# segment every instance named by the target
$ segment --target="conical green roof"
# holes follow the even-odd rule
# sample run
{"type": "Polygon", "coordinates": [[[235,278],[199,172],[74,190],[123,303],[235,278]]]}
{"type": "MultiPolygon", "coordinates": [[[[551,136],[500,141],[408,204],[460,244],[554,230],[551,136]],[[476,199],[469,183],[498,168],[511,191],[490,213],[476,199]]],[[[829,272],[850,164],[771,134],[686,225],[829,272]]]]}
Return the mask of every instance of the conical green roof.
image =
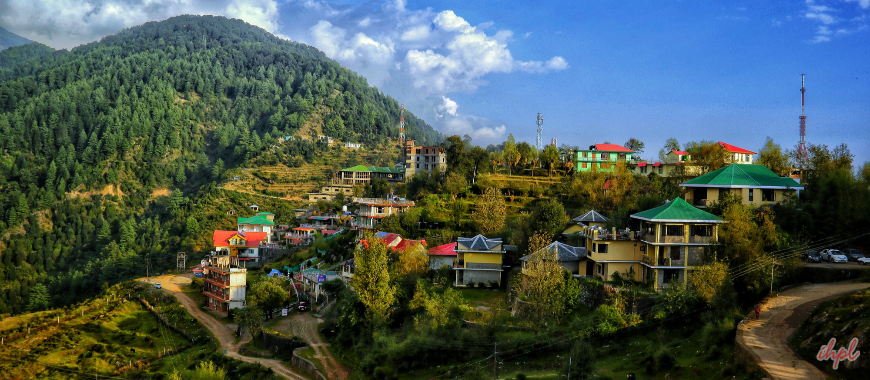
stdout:
{"type": "Polygon", "coordinates": [[[631,215],[632,218],[655,222],[696,222],[719,223],[725,223],[720,217],[699,209],[691,205],[681,198],[675,198],[675,199],[661,206],[635,214],[631,215]]]}

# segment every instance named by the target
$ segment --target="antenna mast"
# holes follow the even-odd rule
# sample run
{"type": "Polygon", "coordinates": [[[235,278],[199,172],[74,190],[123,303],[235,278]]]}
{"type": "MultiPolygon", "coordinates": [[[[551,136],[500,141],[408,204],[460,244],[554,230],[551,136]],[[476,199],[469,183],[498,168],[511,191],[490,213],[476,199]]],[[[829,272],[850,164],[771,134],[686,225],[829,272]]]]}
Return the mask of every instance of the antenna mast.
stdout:
{"type": "Polygon", "coordinates": [[[801,105],[800,128],[800,140],[798,146],[797,156],[797,160],[800,166],[800,169],[805,169],[809,159],[808,156],[808,152],[806,146],[805,136],[806,128],[806,117],[804,113],[805,100],[804,96],[805,92],[804,81],[805,74],[802,74],[802,86],[800,90],[801,92],[801,105]]]}
{"type": "Polygon", "coordinates": [[[537,128],[537,135],[536,148],[540,151],[542,148],[542,136],[541,136],[543,128],[543,115],[540,113],[538,113],[536,122],[537,128]]]}
{"type": "Polygon", "coordinates": [[[399,135],[400,143],[403,143],[405,139],[405,132],[404,111],[404,106],[402,103],[401,107],[400,116],[399,131],[399,135]]]}

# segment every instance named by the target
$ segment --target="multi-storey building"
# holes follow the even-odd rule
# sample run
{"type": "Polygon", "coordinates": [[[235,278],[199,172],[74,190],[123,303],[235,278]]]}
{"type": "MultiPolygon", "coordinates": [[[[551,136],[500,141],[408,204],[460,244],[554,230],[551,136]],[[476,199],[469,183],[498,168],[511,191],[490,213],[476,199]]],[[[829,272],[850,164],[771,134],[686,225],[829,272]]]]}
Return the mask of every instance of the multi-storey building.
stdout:
{"type": "Polygon", "coordinates": [[[208,307],[221,312],[227,312],[231,309],[245,307],[246,283],[246,269],[239,266],[238,258],[225,254],[211,255],[204,264],[203,273],[203,293],[208,299],[208,307]]]}
{"type": "Polygon", "coordinates": [[[717,239],[718,225],[725,222],[719,217],[694,207],[679,197],[674,200],[655,208],[631,215],[635,219],[640,220],[639,242],[638,244],[644,269],[643,280],[652,281],[656,290],[664,289],[672,280],[684,283],[695,267],[702,265],[702,254],[704,249],[717,239]]]}
{"type": "Polygon", "coordinates": [[[354,204],[359,206],[354,221],[355,228],[372,229],[376,227],[380,220],[390,215],[394,215],[404,211],[408,208],[414,206],[415,202],[394,197],[392,198],[353,198],[354,204]]]}
{"type": "Polygon", "coordinates": [[[216,252],[224,252],[228,255],[242,261],[259,261],[259,247],[267,237],[267,232],[224,231],[216,230],[213,234],[213,243],[216,252]]]}
{"type": "Polygon", "coordinates": [[[458,238],[456,249],[457,259],[454,269],[456,273],[455,286],[465,286],[472,283],[477,284],[486,284],[497,283],[500,287],[503,262],[503,256],[505,252],[501,239],[489,239],[481,234],[471,238],[458,238]]]}
{"type": "Polygon", "coordinates": [[[685,196],[687,202],[699,207],[706,207],[717,201],[727,193],[735,194],[739,197],[744,205],[759,206],[780,202],[788,194],[793,194],[805,188],[791,177],[781,177],[763,165],[732,164],[680,184],[687,192],[685,196]]]}
{"type": "Polygon", "coordinates": [[[576,234],[582,239],[582,245],[586,252],[585,263],[581,262],[580,266],[585,268],[585,275],[598,277],[606,281],[612,280],[615,273],[619,273],[624,278],[639,281],[644,281],[642,265],[642,248],[638,247],[638,232],[627,229],[622,230],[615,228],[608,229],[601,223],[589,223],[589,225],[581,228],[576,234]]]}
{"type": "MultiPolygon", "coordinates": [[[[702,175],[702,167],[695,164],[692,159],[692,152],[686,151],[673,150],[667,154],[664,160],[655,162],[649,162],[643,161],[636,163],[632,173],[646,175],[654,173],[662,177],[670,177],[674,175],[674,171],[679,167],[683,167],[682,175],[691,176],[697,176],[702,175]]],[[[719,141],[717,144],[726,152],[725,164],[737,163],[738,164],[752,164],[755,152],[754,152],[719,141]]]]}
{"type": "Polygon", "coordinates": [[[624,147],[614,144],[596,144],[590,146],[588,150],[579,150],[575,152],[574,163],[576,171],[581,172],[593,171],[610,172],[616,168],[616,164],[620,162],[631,162],[634,151],[624,147]]]}
{"type": "Polygon", "coordinates": [[[446,154],[441,146],[414,146],[414,140],[406,140],[404,164],[405,162],[405,178],[409,178],[415,174],[424,172],[430,174],[437,169],[441,172],[445,172],[447,168],[446,154]]]}
{"type": "Polygon", "coordinates": [[[405,177],[405,171],[400,169],[385,167],[357,165],[353,167],[342,169],[332,180],[329,185],[322,186],[320,192],[313,193],[309,193],[309,201],[332,200],[337,194],[342,194],[346,197],[350,197],[354,196],[354,187],[359,186],[364,186],[369,183],[372,179],[383,179],[387,181],[395,183],[404,181],[405,177]]]}

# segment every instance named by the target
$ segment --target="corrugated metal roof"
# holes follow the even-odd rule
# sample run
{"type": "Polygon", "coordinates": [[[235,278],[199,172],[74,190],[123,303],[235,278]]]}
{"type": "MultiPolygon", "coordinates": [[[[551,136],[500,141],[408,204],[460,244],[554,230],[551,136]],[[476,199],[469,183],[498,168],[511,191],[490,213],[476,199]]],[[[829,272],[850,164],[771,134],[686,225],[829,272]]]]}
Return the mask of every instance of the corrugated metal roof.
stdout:
{"type": "Polygon", "coordinates": [[[559,242],[554,242],[546,247],[530,255],[520,258],[521,261],[527,261],[530,257],[549,250],[556,250],[557,260],[562,261],[578,261],[583,258],[587,257],[586,247],[575,247],[559,242]]]}
{"type": "Polygon", "coordinates": [[[238,224],[243,224],[264,225],[275,225],[275,223],[269,220],[263,215],[256,215],[250,218],[238,217],[238,224]]]}
{"type": "Polygon", "coordinates": [[[635,214],[631,215],[632,218],[656,222],[656,221],[669,222],[667,221],[678,222],[700,222],[721,223],[723,222],[720,217],[699,209],[689,204],[681,198],[675,198],[675,199],[661,206],[635,214]]]}
{"type": "Polygon", "coordinates": [[[685,182],[679,185],[685,187],[721,187],[725,188],[734,187],[751,187],[804,189],[801,185],[792,178],[779,176],[763,165],[736,164],[732,164],[685,182]]]}
{"type": "Polygon", "coordinates": [[[464,238],[460,237],[456,241],[471,250],[486,251],[491,250],[495,247],[502,243],[502,241],[500,238],[496,239],[489,239],[482,235],[478,234],[478,235],[472,238],[464,238]]]}
{"type": "Polygon", "coordinates": [[[596,222],[603,223],[608,221],[608,219],[597,212],[593,210],[591,210],[586,213],[571,220],[577,222],[596,222]]]}

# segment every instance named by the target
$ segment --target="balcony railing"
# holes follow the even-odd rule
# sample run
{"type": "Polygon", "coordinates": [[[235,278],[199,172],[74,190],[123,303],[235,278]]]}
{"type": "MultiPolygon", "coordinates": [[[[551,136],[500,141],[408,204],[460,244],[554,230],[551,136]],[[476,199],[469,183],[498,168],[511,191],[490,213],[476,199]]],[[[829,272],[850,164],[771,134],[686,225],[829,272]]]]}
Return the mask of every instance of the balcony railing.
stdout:
{"type": "Polygon", "coordinates": [[[218,293],[206,291],[203,293],[214,298],[227,302],[229,301],[229,296],[225,294],[221,293],[218,293]]]}
{"type": "Polygon", "coordinates": [[[391,213],[387,212],[377,213],[379,212],[368,212],[362,211],[364,212],[359,212],[356,214],[360,216],[373,217],[385,217],[391,215],[391,213]]]}
{"type": "Polygon", "coordinates": [[[663,235],[660,240],[661,243],[682,243],[686,242],[686,237],[683,235],[663,235]]]}
{"type": "Polygon", "coordinates": [[[671,258],[659,258],[658,263],[659,266],[671,266],[672,261],[671,258]]]}
{"type": "Polygon", "coordinates": [[[225,287],[229,286],[229,281],[224,281],[219,279],[211,278],[204,278],[204,281],[220,287],[225,287]]]}
{"type": "Polygon", "coordinates": [[[689,243],[698,244],[708,244],[711,242],[712,238],[711,236],[689,236],[689,240],[688,238],[689,243]]]}
{"type": "Polygon", "coordinates": [[[651,266],[655,266],[655,263],[654,258],[645,255],[643,256],[642,257],[642,262],[646,264],[651,266]]]}

